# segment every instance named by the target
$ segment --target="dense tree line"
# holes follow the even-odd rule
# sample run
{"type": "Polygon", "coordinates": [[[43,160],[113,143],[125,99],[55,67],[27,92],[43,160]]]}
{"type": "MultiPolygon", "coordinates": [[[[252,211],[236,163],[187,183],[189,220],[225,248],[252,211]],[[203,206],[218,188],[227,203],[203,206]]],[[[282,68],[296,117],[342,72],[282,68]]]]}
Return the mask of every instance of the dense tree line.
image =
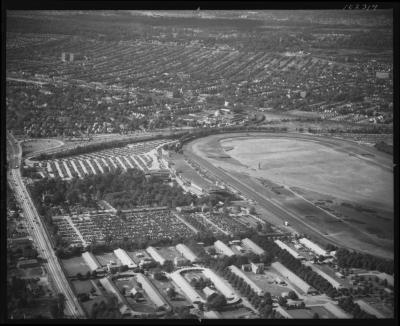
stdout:
{"type": "Polygon", "coordinates": [[[39,179],[41,178],[39,174],[37,173],[37,169],[34,167],[25,167],[27,168],[23,168],[21,172],[22,176],[25,177],[35,179],[39,179]]]}
{"type": "Polygon", "coordinates": [[[224,133],[237,132],[287,132],[287,127],[271,127],[263,126],[249,125],[247,126],[234,126],[214,128],[203,128],[189,132],[185,134],[180,137],[180,145],[176,147],[176,150],[180,150],[183,144],[194,139],[204,137],[211,135],[224,133]]]}
{"type": "Polygon", "coordinates": [[[16,310],[29,307],[32,303],[33,299],[33,296],[27,285],[29,280],[20,278],[13,276],[7,283],[7,305],[9,314],[16,310]]]}
{"type": "Polygon", "coordinates": [[[379,125],[374,125],[370,126],[358,127],[354,128],[350,127],[345,129],[344,128],[338,129],[340,128],[320,128],[318,129],[309,127],[308,130],[309,133],[317,134],[320,133],[342,133],[363,134],[388,134],[393,132],[393,128],[391,126],[385,125],[377,126],[379,125]]]}
{"type": "Polygon", "coordinates": [[[118,319],[122,318],[121,314],[118,308],[118,302],[117,298],[111,295],[107,295],[105,301],[101,301],[98,305],[98,303],[94,303],[92,306],[90,313],[90,318],[93,319],[118,319]]]}
{"type": "Polygon", "coordinates": [[[376,148],[381,151],[392,155],[393,153],[393,146],[388,144],[383,141],[381,141],[375,144],[375,148],[376,148]]]}
{"type": "Polygon", "coordinates": [[[343,248],[341,248],[336,251],[336,256],[339,267],[346,268],[363,268],[369,270],[376,270],[390,274],[394,274],[394,261],[385,259],[378,257],[372,256],[372,255],[355,252],[353,252],[343,248]]]}
{"type": "Polygon", "coordinates": [[[130,208],[138,206],[165,206],[169,205],[176,206],[181,206],[190,205],[192,202],[197,203],[198,197],[188,194],[184,194],[181,188],[175,184],[171,187],[156,177],[146,178],[142,171],[135,169],[129,169],[126,173],[119,170],[103,174],[89,176],[83,179],[75,178],[70,181],[65,181],[58,178],[45,178],[31,185],[31,191],[33,199],[38,203],[47,208],[54,206],[61,206],[67,208],[69,206],[78,204],[96,208],[96,200],[106,199],[117,208],[123,207],[130,208]]]}
{"type": "Polygon", "coordinates": [[[235,274],[226,266],[222,272],[223,277],[236,289],[239,291],[242,296],[246,297],[249,301],[260,313],[260,317],[266,319],[270,319],[279,318],[279,314],[276,313],[272,306],[273,304],[272,298],[270,292],[265,292],[264,296],[259,296],[242,278],[235,274]]]}
{"type": "Polygon", "coordinates": [[[352,297],[350,296],[346,296],[348,297],[340,298],[338,302],[339,307],[340,307],[347,312],[353,315],[353,318],[358,319],[376,319],[377,317],[366,312],[362,310],[358,304],[354,302],[352,297]]]}

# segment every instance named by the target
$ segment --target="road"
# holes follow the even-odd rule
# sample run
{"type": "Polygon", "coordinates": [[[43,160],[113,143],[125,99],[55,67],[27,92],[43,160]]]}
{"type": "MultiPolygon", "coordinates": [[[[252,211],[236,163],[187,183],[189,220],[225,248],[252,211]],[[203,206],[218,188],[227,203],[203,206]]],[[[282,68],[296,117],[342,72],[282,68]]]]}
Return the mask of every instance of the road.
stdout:
{"type": "Polygon", "coordinates": [[[30,196],[23,182],[20,170],[22,155],[22,150],[19,142],[9,133],[7,135],[8,146],[9,145],[7,154],[9,158],[9,170],[7,175],[9,184],[15,195],[16,200],[19,202],[29,226],[29,231],[37,247],[39,253],[46,261],[45,265],[49,276],[52,280],[57,292],[65,294],[65,308],[64,312],[66,316],[77,318],[86,318],[85,313],[79,303],[68,282],[52,247],[50,239],[30,196]]]}
{"type": "MultiPolygon", "coordinates": [[[[234,188],[246,197],[257,202],[262,207],[282,221],[282,225],[285,220],[294,225],[295,229],[301,233],[307,234],[319,240],[323,243],[330,243],[336,246],[367,253],[369,252],[358,247],[356,248],[350,247],[334,238],[329,236],[322,231],[314,227],[301,218],[286,209],[275,200],[266,196],[263,187],[254,183],[250,179],[240,178],[232,173],[228,173],[221,168],[215,166],[205,159],[197,155],[192,148],[193,142],[191,142],[185,145],[184,150],[190,155],[191,159],[197,162],[201,168],[209,172],[217,180],[234,188]]],[[[330,142],[331,147],[337,146],[334,142],[330,142]]],[[[368,151],[368,148],[363,148],[363,151],[368,151]]],[[[390,169],[386,164],[385,168],[390,169]]],[[[382,167],[383,164],[379,162],[382,167]]]]}

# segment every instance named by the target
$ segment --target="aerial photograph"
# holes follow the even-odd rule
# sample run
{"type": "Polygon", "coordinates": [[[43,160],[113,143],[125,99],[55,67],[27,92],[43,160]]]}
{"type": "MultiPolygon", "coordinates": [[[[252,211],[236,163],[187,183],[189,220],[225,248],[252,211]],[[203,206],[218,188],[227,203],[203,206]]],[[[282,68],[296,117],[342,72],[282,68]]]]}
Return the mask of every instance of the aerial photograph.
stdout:
{"type": "Polygon", "coordinates": [[[193,9],[147,10],[5,10],[4,129],[4,244],[4,319],[9,321],[46,319],[63,320],[123,320],[131,324],[147,318],[162,323],[170,319],[188,319],[193,322],[230,319],[304,320],[309,319],[382,319],[382,325],[397,319],[395,280],[395,212],[393,148],[394,92],[394,10],[374,4],[349,4],[339,9],[206,9],[194,5],[193,9]]]}

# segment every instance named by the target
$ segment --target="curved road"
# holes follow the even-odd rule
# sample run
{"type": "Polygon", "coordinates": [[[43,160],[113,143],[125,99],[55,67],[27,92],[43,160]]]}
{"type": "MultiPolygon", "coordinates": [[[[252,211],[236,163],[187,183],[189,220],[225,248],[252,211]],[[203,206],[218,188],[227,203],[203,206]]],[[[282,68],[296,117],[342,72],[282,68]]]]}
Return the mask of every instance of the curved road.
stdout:
{"type": "MultiPolygon", "coordinates": [[[[337,246],[361,252],[370,253],[369,251],[359,248],[355,248],[347,246],[343,243],[327,236],[324,232],[310,225],[300,218],[280,205],[277,201],[263,195],[263,188],[256,189],[255,187],[251,186],[242,180],[218,167],[196,154],[192,148],[192,147],[196,140],[194,140],[184,146],[184,150],[188,152],[191,158],[199,164],[199,166],[208,171],[217,179],[228,185],[230,185],[248,198],[253,200],[261,206],[283,221],[288,221],[293,223],[302,233],[306,233],[321,241],[324,243],[330,243],[337,246]]],[[[338,144],[336,139],[326,139],[326,143],[324,139],[319,139],[315,136],[299,135],[306,139],[318,142],[322,142],[332,147],[341,147],[338,144]]],[[[370,159],[361,155],[362,152],[375,153],[375,149],[368,148],[367,146],[363,146],[359,153],[351,153],[362,159],[370,161],[370,159]]],[[[392,168],[385,159],[384,161],[376,162],[372,163],[378,165],[383,168],[388,169],[392,168]]],[[[280,137],[284,136],[288,137],[288,134],[282,135],[272,134],[271,136],[280,137]]],[[[350,148],[342,148],[340,149],[350,153],[350,148]]],[[[238,134],[232,134],[232,137],[238,137],[238,134]]],[[[263,136],[259,134],[254,134],[257,136],[263,136]]],[[[245,133],[243,137],[248,136],[245,133]]],[[[249,136],[253,136],[250,132],[249,136]]]]}
{"type": "Polygon", "coordinates": [[[30,227],[29,231],[32,236],[40,254],[47,261],[45,265],[49,276],[53,281],[58,293],[63,293],[65,297],[65,315],[77,318],[85,318],[86,316],[70,286],[66,278],[52,247],[50,239],[28,192],[23,182],[20,170],[22,151],[20,145],[12,134],[8,133],[7,142],[7,152],[9,163],[7,176],[9,185],[14,192],[16,199],[20,204],[28,223],[30,227]]]}

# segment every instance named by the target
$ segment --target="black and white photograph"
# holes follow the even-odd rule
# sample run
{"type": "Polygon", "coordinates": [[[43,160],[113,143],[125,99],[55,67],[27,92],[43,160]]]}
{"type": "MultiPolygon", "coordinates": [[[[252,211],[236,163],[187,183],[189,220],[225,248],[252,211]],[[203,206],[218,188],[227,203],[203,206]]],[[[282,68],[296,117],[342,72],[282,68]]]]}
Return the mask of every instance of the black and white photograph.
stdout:
{"type": "Polygon", "coordinates": [[[305,322],[316,318],[321,325],[331,319],[339,323],[353,322],[394,325],[398,316],[397,302],[398,208],[396,199],[398,146],[398,22],[399,6],[393,2],[344,2],[328,7],[300,3],[294,7],[265,2],[213,4],[199,2],[156,4],[152,8],[126,1],[110,7],[95,8],[96,1],[64,8],[47,3],[17,7],[9,0],[2,10],[2,201],[2,323],[29,322],[48,320],[75,323],[94,320],[105,324],[150,322],[170,325],[177,319],[196,324],[240,319],[263,320],[264,324],[305,322]]]}

